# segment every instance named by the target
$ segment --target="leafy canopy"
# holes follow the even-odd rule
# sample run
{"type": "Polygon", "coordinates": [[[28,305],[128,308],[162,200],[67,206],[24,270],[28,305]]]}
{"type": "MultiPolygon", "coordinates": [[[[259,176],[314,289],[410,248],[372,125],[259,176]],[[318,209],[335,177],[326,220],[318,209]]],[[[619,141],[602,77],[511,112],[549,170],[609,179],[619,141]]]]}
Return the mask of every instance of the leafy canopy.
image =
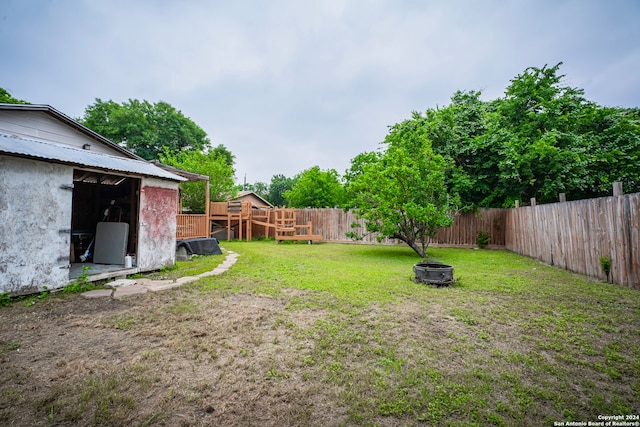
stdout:
{"type": "Polygon", "coordinates": [[[541,203],[558,201],[558,193],[565,193],[568,200],[602,196],[610,193],[612,182],[622,181],[626,192],[640,192],[639,168],[640,160],[640,109],[601,107],[585,99],[583,90],[563,85],[558,63],[554,67],[529,68],[511,80],[504,97],[488,102],[481,101],[479,91],[456,92],[451,99],[451,104],[442,108],[430,109],[421,118],[435,153],[440,154],[449,162],[446,174],[447,187],[451,193],[460,195],[462,211],[479,207],[511,207],[516,200],[526,201],[534,197],[541,203]]]}
{"type": "Polygon", "coordinates": [[[87,107],[83,116],[79,122],[116,143],[120,144],[146,160],[159,159],[165,150],[174,155],[186,151],[202,151],[209,145],[207,134],[191,120],[166,102],[160,102],[153,104],[147,101],[132,100],[119,104],[110,100],[105,102],[97,98],[95,103],[87,107]]]}
{"type": "Polygon", "coordinates": [[[269,185],[263,182],[258,181],[252,184],[248,183],[234,186],[237,191],[252,191],[264,199],[269,200],[269,185]]]}
{"type": "Polygon", "coordinates": [[[29,102],[13,97],[6,89],[0,87],[0,103],[15,104],[29,104],[29,102]]]}
{"type": "Polygon", "coordinates": [[[290,207],[302,208],[307,207],[315,208],[334,207],[343,205],[345,197],[344,189],[339,178],[339,174],[333,169],[323,171],[317,166],[313,166],[294,177],[292,188],[282,193],[290,207]]]}
{"type": "MultiPolygon", "coordinates": [[[[162,163],[198,174],[209,176],[210,180],[210,201],[226,201],[234,196],[234,173],[233,166],[228,164],[226,156],[218,151],[212,150],[207,153],[199,151],[186,151],[175,154],[166,149],[160,157],[162,163]]],[[[181,184],[181,192],[183,208],[195,212],[205,212],[205,190],[206,184],[202,182],[187,182],[181,184]]]]}
{"type": "Polygon", "coordinates": [[[441,155],[434,154],[420,114],[414,113],[413,119],[394,125],[385,139],[386,148],[383,152],[364,153],[353,159],[351,168],[345,175],[347,179],[347,192],[350,197],[349,206],[360,218],[364,219],[367,232],[377,232],[380,240],[386,237],[403,241],[421,257],[425,257],[428,246],[437,233],[440,227],[446,227],[453,223],[450,211],[453,200],[447,192],[445,181],[446,162],[441,155]]]}
{"type": "Polygon", "coordinates": [[[294,180],[281,174],[277,174],[272,176],[269,187],[268,196],[267,200],[268,200],[275,206],[283,206],[287,204],[287,202],[284,196],[284,193],[292,188],[294,180]]]}

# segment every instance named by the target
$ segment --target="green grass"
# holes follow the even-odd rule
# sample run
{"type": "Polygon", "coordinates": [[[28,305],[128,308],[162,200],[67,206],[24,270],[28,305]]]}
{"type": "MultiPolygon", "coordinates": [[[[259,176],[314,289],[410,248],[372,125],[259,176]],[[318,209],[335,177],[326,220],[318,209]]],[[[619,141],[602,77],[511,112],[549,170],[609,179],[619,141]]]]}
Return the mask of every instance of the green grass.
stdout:
{"type": "Polygon", "coordinates": [[[457,285],[446,289],[414,284],[412,267],[418,260],[408,248],[396,247],[343,245],[284,245],[228,242],[224,246],[243,255],[225,281],[203,281],[201,290],[218,287],[276,295],[289,287],[310,292],[289,299],[288,310],[323,309],[328,313],[304,332],[305,339],[312,339],[310,360],[315,362],[305,377],[332,384],[340,390],[337,398],[349,411],[351,423],[382,424],[389,416],[409,425],[425,421],[435,424],[491,425],[538,424],[556,421],[594,420],[599,413],[630,414],[640,406],[640,294],[636,291],[602,283],[550,267],[506,251],[482,251],[466,249],[429,249],[430,257],[454,266],[457,285]]]}
{"type": "Polygon", "coordinates": [[[367,304],[373,301],[389,301],[410,293],[415,287],[410,281],[413,274],[411,267],[416,261],[416,257],[404,248],[351,245],[301,244],[277,244],[268,241],[247,243],[227,242],[223,244],[225,248],[241,254],[239,263],[232,268],[231,275],[242,278],[231,286],[235,289],[251,289],[257,292],[275,295],[285,288],[292,288],[316,291],[326,296],[355,304],[367,304]],[[384,286],[372,286],[372,283],[384,283],[384,286]]]}
{"type": "Polygon", "coordinates": [[[189,276],[196,276],[202,273],[210,271],[220,264],[225,258],[221,255],[204,256],[200,255],[193,255],[192,260],[182,261],[177,261],[175,265],[171,267],[165,268],[159,271],[144,275],[142,274],[138,274],[131,276],[134,278],[146,277],[155,280],[174,280],[180,277],[189,276]]]}
{"type": "MultiPolygon", "coordinates": [[[[640,407],[640,292],[543,265],[507,251],[430,248],[429,257],[454,266],[456,282],[452,287],[437,288],[413,282],[413,265],[420,261],[408,247],[324,244],[277,244],[272,241],[221,243],[225,249],[240,254],[235,265],[222,275],[207,277],[168,292],[143,295],[91,324],[92,331],[106,330],[141,348],[114,367],[51,385],[49,393],[28,407],[35,407],[40,420],[49,417],[49,424],[84,422],[93,425],[172,425],[184,422],[186,414],[211,425],[430,425],[473,426],[552,425],[556,422],[597,421],[597,416],[634,414],[640,407]],[[142,396],[154,403],[146,406],[138,400],[142,396]]],[[[29,376],[7,362],[0,392],[0,421],[9,423],[29,398],[29,376]]],[[[214,269],[225,257],[211,256],[178,263],[175,268],[152,274],[157,278],[174,278],[214,269]]],[[[27,338],[0,340],[0,358],[9,361],[21,346],[28,346],[27,338]]]]}
{"type": "Polygon", "coordinates": [[[126,425],[129,418],[138,408],[136,396],[145,392],[151,380],[148,376],[145,367],[138,367],[134,370],[121,370],[116,367],[108,373],[89,377],[77,383],[71,390],[58,386],[54,386],[49,394],[37,404],[46,415],[50,425],[60,425],[74,424],[80,422],[86,413],[91,413],[90,425],[126,425]]]}

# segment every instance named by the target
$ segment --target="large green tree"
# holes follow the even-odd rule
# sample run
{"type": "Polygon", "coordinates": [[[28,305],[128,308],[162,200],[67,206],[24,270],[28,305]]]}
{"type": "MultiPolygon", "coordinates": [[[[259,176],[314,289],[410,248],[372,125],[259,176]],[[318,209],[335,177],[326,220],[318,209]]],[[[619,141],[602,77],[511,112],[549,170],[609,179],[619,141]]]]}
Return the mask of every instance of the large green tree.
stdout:
{"type": "Polygon", "coordinates": [[[228,165],[233,167],[235,163],[235,157],[227,147],[222,144],[220,144],[208,151],[216,156],[224,159],[224,160],[228,165]]]}
{"type": "Polygon", "coordinates": [[[147,101],[131,100],[119,104],[111,100],[106,101],[97,98],[95,103],[87,107],[83,116],[79,121],[84,125],[114,142],[122,145],[146,160],[158,159],[166,150],[175,155],[185,151],[201,151],[210,144],[206,133],[191,120],[166,102],[158,102],[154,104],[147,101]]]}
{"type": "Polygon", "coordinates": [[[236,184],[235,188],[237,192],[244,191],[252,191],[258,195],[266,200],[269,200],[269,187],[266,183],[258,181],[259,182],[251,183],[236,184]]]}
{"type": "Polygon", "coordinates": [[[14,97],[5,89],[4,88],[0,88],[0,103],[15,104],[29,104],[28,102],[14,97]]]}
{"type": "Polygon", "coordinates": [[[559,73],[560,65],[528,68],[512,80],[503,97],[489,102],[482,101],[478,91],[456,92],[447,106],[429,110],[414,119],[423,122],[435,153],[441,154],[448,162],[446,180],[449,192],[460,195],[462,210],[484,207],[508,207],[514,205],[515,200],[527,201],[534,196],[541,203],[558,201],[558,193],[565,193],[568,200],[601,196],[611,193],[611,182],[622,181],[626,192],[640,191],[639,173],[640,155],[640,122],[638,109],[602,107],[585,99],[583,90],[562,84],[564,76],[559,73]]]}
{"type": "Polygon", "coordinates": [[[529,68],[512,80],[506,91],[505,98],[500,102],[495,119],[491,122],[486,136],[491,144],[500,147],[499,171],[500,183],[498,189],[502,191],[505,205],[511,205],[513,200],[527,200],[534,196],[541,202],[556,201],[559,192],[568,193],[584,189],[588,184],[589,140],[578,130],[585,110],[589,108],[589,104],[583,96],[583,90],[561,85],[563,77],[558,72],[561,63],[553,67],[529,68]]]}
{"type": "Polygon", "coordinates": [[[253,191],[258,195],[264,199],[268,201],[269,199],[269,185],[263,182],[259,181],[257,182],[256,182],[250,186],[250,191],[253,191]]]}
{"type": "MultiPolygon", "coordinates": [[[[159,158],[162,163],[184,170],[210,177],[210,201],[227,201],[235,195],[234,180],[234,171],[232,165],[228,165],[226,156],[214,151],[206,153],[199,151],[185,151],[174,154],[167,149],[159,158]]],[[[183,207],[193,212],[205,212],[205,182],[188,182],[181,184],[181,191],[183,207]]]]}
{"type": "Polygon", "coordinates": [[[425,257],[428,246],[440,228],[451,225],[453,221],[450,213],[455,200],[448,194],[445,182],[446,163],[442,156],[434,153],[421,117],[416,113],[412,119],[392,126],[385,140],[386,149],[378,154],[368,153],[355,158],[347,175],[347,192],[350,196],[349,206],[360,218],[364,219],[367,232],[378,233],[379,238],[391,238],[403,241],[421,257],[425,257]]]}
{"type": "Polygon", "coordinates": [[[589,160],[586,172],[588,179],[588,184],[581,192],[575,192],[575,198],[586,198],[611,194],[612,183],[619,181],[623,183],[624,191],[628,193],[640,192],[640,108],[593,107],[585,112],[580,131],[589,142],[589,160]]]}
{"type": "Polygon", "coordinates": [[[269,187],[268,197],[267,199],[272,205],[277,206],[283,206],[287,204],[287,202],[284,196],[284,193],[292,188],[294,182],[293,178],[287,177],[282,174],[277,174],[272,176],[269,187]]]}
{"type": "Polygon", "coordinates": [[[290,207],[304,208],[305,207],[318,208],[342,206],[345,198],[345,192],[338,173],[333,168],[325,171],[321,170],[319,166],[314,166],[294,176],[294,183],[290,190],[285,191],[283,195],[290,207]]]}
{"type": "Polygon", "coordinates": [[[482,204],[485,198],[492,193],[498,182],[498,164],[499,154],[496,148],[481,138],[486,132],[488,119],[495,110],[495,103],[482,102],[480,91],[457,92],[451,97],[451,102],[448,106],[434,109],[428,109],[423,116],[414,115],[414,119],[424,124],[434,152],[443,156],[447,163],[446,181],[450,192],[459,195],[462,203],[460,210],[466,210],[472,209],[482,204]]]}

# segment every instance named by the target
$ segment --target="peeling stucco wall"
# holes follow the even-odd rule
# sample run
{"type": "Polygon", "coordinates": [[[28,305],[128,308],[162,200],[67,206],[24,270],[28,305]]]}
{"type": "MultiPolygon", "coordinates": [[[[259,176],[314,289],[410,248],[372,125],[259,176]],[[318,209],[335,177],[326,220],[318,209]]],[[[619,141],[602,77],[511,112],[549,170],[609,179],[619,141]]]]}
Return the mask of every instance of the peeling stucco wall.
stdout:
{"type": "Polygon", "coordinates": [[[67,166],[0,155],[0,292],[11,292],[16,295],[63,287],[69,282],[70,235],[72,200],[73,168],[67,166]]]}
{"type": "Polygon", "coordinates": [[[178,183],[156,179],[146,178],[141,181],[140,199],[139,232],[137,262],[141,271],[148,271],[173,265],[175,261],[176,229],[176,215],[178,199],[178,183]]]}

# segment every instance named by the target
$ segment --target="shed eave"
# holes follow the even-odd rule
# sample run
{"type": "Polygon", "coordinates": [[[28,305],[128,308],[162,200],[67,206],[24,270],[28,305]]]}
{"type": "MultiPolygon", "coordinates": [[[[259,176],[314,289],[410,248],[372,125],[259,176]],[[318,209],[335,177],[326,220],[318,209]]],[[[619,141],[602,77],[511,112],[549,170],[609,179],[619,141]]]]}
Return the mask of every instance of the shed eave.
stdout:
{"type": "Polygon", "coordinates": [[[187,179],[158,167],[147,161],[115,156],[79,149],[73,147],[25,139],[14,136],[0,134],[0,154],[79,167],[90,168],[110,172],[117,172],[134,175],[164,179],[179,182],[187,181],[187,179]]]}
{"type": "Polygon", "coordinates": [[[30,111],[43,112],[53,117],[68,126],[80,132],[90,138],[108,146],[133,159],[140,160],[146,160],[141,157],[90,129],[63,113],[49,105],[43,104],[12,104],[0,103],[0,110],[7,110],[30,111]]]}

